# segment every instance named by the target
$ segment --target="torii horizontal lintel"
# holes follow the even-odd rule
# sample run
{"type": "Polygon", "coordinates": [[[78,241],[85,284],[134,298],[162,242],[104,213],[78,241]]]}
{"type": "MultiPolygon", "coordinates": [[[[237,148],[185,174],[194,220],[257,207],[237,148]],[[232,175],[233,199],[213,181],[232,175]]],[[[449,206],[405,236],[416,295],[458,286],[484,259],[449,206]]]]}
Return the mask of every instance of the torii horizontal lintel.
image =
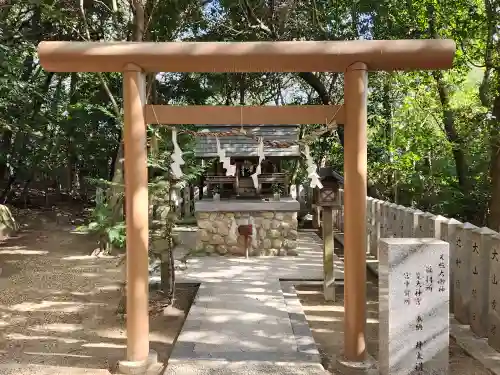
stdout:
{"type": "Polygon", "coordinates": [[[454,41],[445,39],[433,39],[429,40],[365,40],[343,41],[292,41],[270,42],[82,42],[44,41],[38,45],[38,54],[42,67],[48,71],[57,72],[121,72],[127,64],[135,64],[147,72],[343,72],[353,63],[364,62],[370,71],[429,70],[447,69],[452,67],[456,47],[454,41]]]}
{"type": "Polygon", "coordinates": [[[228,125],[270,125],[313,124],[323,124],[330,123],[333,119],[339,124],[344,124],[344,109],[343,105],[297,105],[275,106],[224,106],[196,105],[182,106],[178,105],[174,106],[168,105],[146,105],[145,113],[146,123],[151,124],[165,124],[228,125]]]}

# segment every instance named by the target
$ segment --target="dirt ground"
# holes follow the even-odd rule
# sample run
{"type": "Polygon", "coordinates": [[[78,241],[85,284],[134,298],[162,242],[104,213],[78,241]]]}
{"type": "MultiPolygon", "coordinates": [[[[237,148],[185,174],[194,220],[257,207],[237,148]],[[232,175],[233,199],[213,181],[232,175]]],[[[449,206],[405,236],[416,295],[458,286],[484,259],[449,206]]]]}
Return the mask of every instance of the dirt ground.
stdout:
{"type": "MultiPolygon", "coordinates": [[[[66,220],[66,224],[58,224],[45,213],[32,212],[17,221],[23,224],[22,231],[16,236],[0,243],[0,374],[32,375],[49,374],[54,375],[71,374],[109,374],[114,368],[118,360],[125,359],[126,341],[123,318],[116,313],[121,294],[122,270],[118,266],[120,259],[116,257],[89,257],[96,244],[85,235],[75,233],[70,219],[66,220]]],[[[179,285],[175,306],[150,318],[150,333],[151,349],[156,350],[161,361],[166,361],[196,292],[196,286],[179,285]]]]}
{"type": "MultiPolygon", "coordinates": [[[[318,346],[324,367],[328,368],[332,360],[343,350],[343,321],[344,317],[343,306],[343,288],[336,288],[336,303],[324,302],[321,286],[303,285],[297,285],[296,288],[298,296],[301,302],[314,338],[318,346]]],[[[367,289],[367,350],[374,358],[378,358],[378,294],[377,279],[370,274],[367,289]]],[[[467,355],[450,336],[450,362],[449,373],[460,375],[491,375],[491,372],[486,369],[477,360],[467,355]]]]}

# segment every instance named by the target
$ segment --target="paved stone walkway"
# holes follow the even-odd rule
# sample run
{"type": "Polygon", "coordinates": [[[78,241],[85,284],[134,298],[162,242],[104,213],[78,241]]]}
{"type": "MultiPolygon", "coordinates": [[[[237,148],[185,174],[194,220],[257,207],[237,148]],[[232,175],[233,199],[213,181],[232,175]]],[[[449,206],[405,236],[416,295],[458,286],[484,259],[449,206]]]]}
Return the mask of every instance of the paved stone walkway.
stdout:
{"type": "MultiPolygon", "coordinates": [[[[322,280],[322,242],[316,234],[311,232],[300,232],[298,242],[299,256],[281,257],[238,258],[220,257],[201,257],[189,259],[186,270],[177,274],[178,282],[201,282],[198,293],[173,350],[165,375],[247,375],[256,374],[323,375],[327,373],[320,364],[320,357],[291,280],[322,280]]],[[[336,258],[336,280],[343,280],[343,263],[336,258]]]]}

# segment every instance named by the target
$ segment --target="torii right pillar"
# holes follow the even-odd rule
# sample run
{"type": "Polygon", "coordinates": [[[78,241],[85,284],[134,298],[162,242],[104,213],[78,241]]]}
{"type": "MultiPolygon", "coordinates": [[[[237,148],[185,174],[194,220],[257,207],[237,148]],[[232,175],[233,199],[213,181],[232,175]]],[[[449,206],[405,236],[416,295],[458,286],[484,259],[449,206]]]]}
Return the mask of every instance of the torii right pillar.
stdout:
{"type": "Polygon", "coordinates": [[[361,233],[366,233],[366,204],[365,206],[367,179],[367,67],[364,63],[358,62],[348,66],[344,76],[344,102],[345,114],[344,137],[344,262],[345,269],[344,280],[344,307],[345,311],[344,344],[344,359],[349,362],[364,362],[367,358],[365,338],[366,318],[366,237],[361,233]]]}

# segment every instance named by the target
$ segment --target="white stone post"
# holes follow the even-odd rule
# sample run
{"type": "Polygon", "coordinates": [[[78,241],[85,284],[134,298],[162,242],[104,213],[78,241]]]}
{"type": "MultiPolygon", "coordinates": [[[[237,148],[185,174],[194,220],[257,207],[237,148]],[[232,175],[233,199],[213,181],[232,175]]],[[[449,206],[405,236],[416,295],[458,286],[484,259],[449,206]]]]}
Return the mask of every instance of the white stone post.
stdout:
{"type": "Polygon", "coordinates": [[[497,233],[489,228],[484,227],[472,231],[471,238],[472,245],[471,260],[471,301],[469,307],[469,313],[471,330],[479,337],[487,337],[488,328],[489,288],[490,250],[492,239],[492,235],[497,233]]]}
{"type": "Polygon", "coordinates": [[[366,198],[366,218],[367,222],[366,227],[366,253],[369,254],[370,252],[371,244],[370,246],[372,227],[373,205],[372,207],[373,198],[368,196],[366,198]]]}
{"type": "Polygon", "coordinates": [[[413,214],[414,210],[411,208],[405,207],[405,209],[403,213],[404,217],[403,219],[404,221],[403,226],[404,224],[403,234],[403,238],[412,238],[412,232],[413,214]]]}
{"type": "Polygon", "coordinates": [[[418,238],[419,236],[419,230],[420,216],[421,216],[425,213],[419,210],[413,210],[411,214],[412,218],[410,220],[410,224],[411,238],[418,238]]]}
{"type": "Polygon", "coordinates": [[[380,214],[381,206],[383,201],[374,198],[373,202],[372,225],[372,229],[370,243],[370,253],[378,260],[378,242],[380,238],[380,219],[381,215],[380,214]]]}
{"type": "Polygon", "coordinates": [[[463,324],[469,324],[469,308],[471,297],[472,288],[471,287],[471,281],[472,271],[471,266],[472,240],[472,231],[479,228],[474,225],[467,222],[458,227],[456,238],[456,259],[454,297],[453,296],[454,304],[453,311],[457,320],[463,324]]]}
{"type": "Polygon", "coordinates": [[[428,236],[431,238],[441,239],[441,231],[442,223],[448,221],[448,219],[447,218],[440,215],[430,217],[429,221],[428,236]]]}
{"type": "Polygon", "coordinates": [[[380,240],[379,285],[379,365],[380,375],[437,374],[447,374],[449,357],[449,271],[449,243],[435,239],[426,239],[390,238],[380,240]]]}
{"type": "Polygon", "coordinates": [[[455,282],[457,271],[459,264],[457,261],[457,231],[459,226],[463,224],[459,221],[454,219],[449,219],[451,220],[441,222],[441,239],[449,243],[450,247],[450,312],[453,311],[455,290],[454,292],[455,282]]]}
{"type": "Polygon", "coordinates": [[[405,234],[405,219],[406,207],[402,206],[403,205],[398,205],[396,208],[396,219],[393,226],[394,230],[394,237],[397,238],[402,238],[406,237],[405,234]]]}
{"type": "Polygon", "coordinates": [[[398,205],[394,203],[389,204],[388,233],[388,237],[396,237],[397,228],[398,212],[398,205]]]}
{"type": "Polygon", "coordinates": [[[418,228],[417,232],[415,236],[417,238],[431,238],[434,236],[430,236],[429,232],[430,224],[430,220],[436,215],[432,215],[434,214],[428,212],[424,212],[423,214],[419,216],[418,221],[418,228]]]}
{"type": "Polygon", "coordinates": [[[381,222],[380,220],[381,226],[381,238],[385,238],[389,237],[388,234],[388,225],[389,211],[389,207],[391,203],[386,201],[382,201],[381,212],[381,222]]]}
{"type": "Polygon", "coordinates": [[[489,289],[489,316],[488,345],[500,352],[500,282],[499,284],[500,276],[500,234],[496,234],[491,237],[490,256],[490,269],[488,281],[489,289]]]}

